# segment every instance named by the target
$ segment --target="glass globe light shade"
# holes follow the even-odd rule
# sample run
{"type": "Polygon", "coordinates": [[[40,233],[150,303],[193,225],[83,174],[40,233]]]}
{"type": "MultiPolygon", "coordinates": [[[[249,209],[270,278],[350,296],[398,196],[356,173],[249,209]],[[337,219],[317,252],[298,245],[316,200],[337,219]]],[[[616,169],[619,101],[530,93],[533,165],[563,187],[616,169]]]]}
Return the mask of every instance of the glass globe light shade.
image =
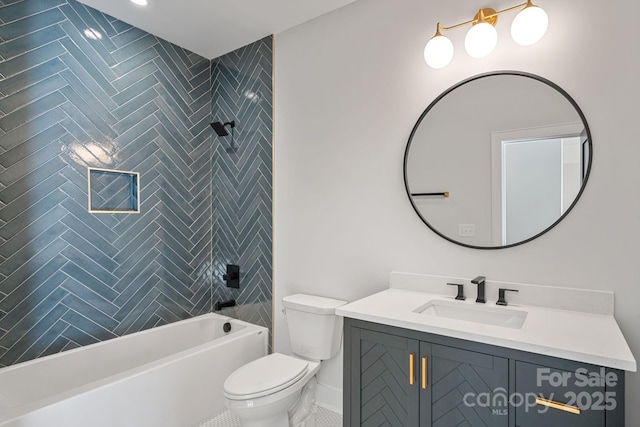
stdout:
{"type": "Polygon", "coordinates": [[[497,43],[497,32],[494,26],[486,22],[482,22],[472,26],[470,30],[467,33],[465,39],[465,49],[469,55],[475,58],[482,58],[490,54],[494,49],[497,43]]]}
{"type": "Polygon", "coordinates": [[[548,16],[544,10],[537,6],[528,6],[518,13],[512,22],[511,33],[513,40],[518,44],[524,46],[532,45],[541,39],[547,31],[548,25],[548,16]]]}
{"type": "Polygon", "coordinates": [[[426,64],[435,69],[441,69],[448,65],[452,60],[454,52],[454,47],[451,41],[446,36],[439,35],[430,39],[426,45],[424,51],[424,57],[426,64]]]}

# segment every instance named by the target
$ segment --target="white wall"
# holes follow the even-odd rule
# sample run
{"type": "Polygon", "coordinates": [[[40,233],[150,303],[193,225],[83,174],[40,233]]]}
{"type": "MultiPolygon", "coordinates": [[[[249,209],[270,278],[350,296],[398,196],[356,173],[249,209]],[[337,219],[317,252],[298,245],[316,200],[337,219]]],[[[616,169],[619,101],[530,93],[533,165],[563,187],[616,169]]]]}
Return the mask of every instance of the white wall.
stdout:
{"type": "MultiPolygon", "coordinates": [[[[452,63],[443,70],[432,70],[423,63],[422,50],[440,20],[446,26],[469,19],[480,6],[509,7],[514,2],[456,2],[413,0],[360,0],[352,5],[276,36],[275,52],[274,287],[276,349],[285,352],[290,348],[280,298],[292,292],[304,292],[353,300],[387,288],[390,270],[464,277],[481,274],[496,280],[610,290],[616,293],[616,317],[636,357],[640,357],[640,193],[640,146],[635,125],[640,88],[639,30],[635,21],[640,12],[640,1],[619,0],[605,4],[594,0],[539,1],[551,17],[548,35],[537,45],[525,48],[516,46],[509,38],[510,14],[498,23],[499,43],[495,53],[481,61],[467,57],[462,48],[464,29],[449,33],[458,51],[452,63]],[[423,110],[438,94],[460,80],[479,73],[504,69],[522,70],[548,78],[565,89],[579,103],[591,127],[594,145],[592,175],[580,202],[561,224],[534,242],[504,250],[475,250],[457,246],[435,235],[417,218],[405,194],[402,173],[404,148],[413,125],[423,110]]],[[[640,375],[627,374],[627,420],[640,420],[640,375]]],[[[341,387],[341,364],[334,360],[324,367],[320,380],[330,386],[341,387]]]]}

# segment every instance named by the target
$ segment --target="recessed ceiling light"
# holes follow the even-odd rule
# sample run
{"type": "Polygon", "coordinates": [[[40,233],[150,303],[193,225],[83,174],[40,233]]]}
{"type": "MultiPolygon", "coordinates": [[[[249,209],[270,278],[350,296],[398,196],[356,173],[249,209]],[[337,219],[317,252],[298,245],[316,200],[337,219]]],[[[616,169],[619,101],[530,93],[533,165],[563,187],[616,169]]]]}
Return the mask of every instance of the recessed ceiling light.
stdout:
{"type": "Polygon", "coordinates": [[[142,6],[144,6],[148,5],[148,1],[146,0],[129,0],[135,4],[142,6]]]}

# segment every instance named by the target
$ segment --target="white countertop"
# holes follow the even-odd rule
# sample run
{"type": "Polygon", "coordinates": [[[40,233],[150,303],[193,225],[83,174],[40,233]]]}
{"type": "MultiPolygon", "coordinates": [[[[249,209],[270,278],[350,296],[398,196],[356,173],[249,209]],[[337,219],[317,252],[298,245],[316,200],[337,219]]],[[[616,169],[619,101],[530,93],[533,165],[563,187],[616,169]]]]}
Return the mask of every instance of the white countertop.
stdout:
{"type": "MultiPolygon", "coordinates": [[[[393,326],[488,344],[586,363],[635,372],[637,368],[635,360],[612,314],[606,314],[513,304],[505,308],[495,305],[495,299],[489,299],[491,295],[487,294],[487,307],[516,310],[527,312],[527,318],[520,329],[478,323],[436,316],[427,315],[413,311],[434,300],[441,300],[463,305],[476,305],[475,298],[468,297],[466,301],[457,301],[453,296],[403,289],[389,289],[337,308],[336,315],[393,326]]],[[[449,290],[455,295],[455,288],[449,290]]]]}

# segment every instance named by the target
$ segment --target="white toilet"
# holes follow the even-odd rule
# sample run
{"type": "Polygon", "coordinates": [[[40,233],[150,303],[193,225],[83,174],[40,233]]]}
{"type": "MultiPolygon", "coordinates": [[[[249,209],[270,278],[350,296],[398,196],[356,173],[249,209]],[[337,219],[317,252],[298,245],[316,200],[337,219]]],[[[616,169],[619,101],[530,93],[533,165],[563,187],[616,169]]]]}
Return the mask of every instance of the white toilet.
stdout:
{"type": "Polygon", "coordinates": [[[224,383],[225,406],[242,420],[242,427],[315,427],[315,416],[312,412],[312,406],[315,400],[316,374],[320,368],[320,361],[330,359],[338,353],[342,336],[342,318],[335,316],[335,309],[347,303],[345,301],[302,294],[297,294],[282,298],[286,313],[292,350],[295,356],[273,353],[242,366],[231,374],[224,383]]]}

